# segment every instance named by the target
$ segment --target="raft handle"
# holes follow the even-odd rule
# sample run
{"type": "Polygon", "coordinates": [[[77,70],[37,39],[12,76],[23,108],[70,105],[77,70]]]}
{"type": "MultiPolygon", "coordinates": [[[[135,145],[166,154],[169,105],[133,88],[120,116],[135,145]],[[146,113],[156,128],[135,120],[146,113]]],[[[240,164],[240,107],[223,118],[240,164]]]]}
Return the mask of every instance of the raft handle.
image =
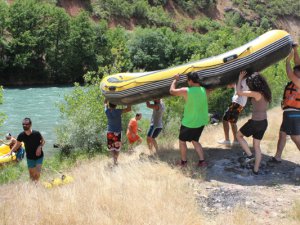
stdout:
{"type": "Polygon", "coordinates": [[[223,58],[223,62],[225,63],[235,59],[238,58],[238,55],[236,54],[232,55],[231,55],[227,57],[223,58]]]}
{"type": "Polygon", "coordinates": [[[110,86],[108,87],[109,91],[115,91],[116,90],[116,86],[110,86]]]}

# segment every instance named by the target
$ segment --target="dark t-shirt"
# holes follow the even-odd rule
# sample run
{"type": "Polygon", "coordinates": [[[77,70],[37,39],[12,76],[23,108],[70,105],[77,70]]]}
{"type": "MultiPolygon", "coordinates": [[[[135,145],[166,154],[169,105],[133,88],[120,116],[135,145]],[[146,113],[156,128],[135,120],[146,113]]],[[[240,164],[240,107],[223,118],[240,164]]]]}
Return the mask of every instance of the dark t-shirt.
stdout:
{"type": "Polygon", "coordinates": [[[29,135],[27,135],[24,131],[19,134],[17,138],[17,141],[22,142],[24,142],[25,146],[26,155],[27,159],[36,160],[43,157],[43,150],[40,156],[36,156],[36,150],[41,143],[42,137],[41,133],[38,131],[32,130],[32,133],[29,135]]]}
{"type": "Polygon", "coordinates": [[[122,113],[122,109],[112,109],[106,108],[105,111],[108,121],[108,125],[107,130],[109,132],[121,132],[122,130],[122,122],[121,117],[122,113]]]}

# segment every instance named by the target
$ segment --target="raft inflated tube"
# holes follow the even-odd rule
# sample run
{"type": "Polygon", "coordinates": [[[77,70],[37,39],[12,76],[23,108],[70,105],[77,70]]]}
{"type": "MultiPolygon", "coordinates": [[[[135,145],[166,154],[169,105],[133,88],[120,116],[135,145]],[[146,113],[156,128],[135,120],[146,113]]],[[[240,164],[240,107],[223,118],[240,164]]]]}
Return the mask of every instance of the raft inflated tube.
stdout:
{"type": "Polygon", "coordinates": [[[100,87],[103,94],[108,101],[115,104],[128,105],[136,104],[158,98],[169,96],[169,88],[176,74],[181,74],[178,84],[186,84],[186,75],[191,72],[196,72],[198,76],[198,80],[201,85],[207,88],[213,88],[226,85],[237,81],[240,70],[246,70],[250,73],[256,71],[260,71],[288,56],[292,48],[293,40],[288,32],[281,30],[272,30],[262,35],[250,42],[240,47],[220,55],[170,68],[162,70],[148,72],[134,73],[121,73],[105,77],[101,82],[100,87]]]}
{"type": "Polygon", "coordinates": [[[10,152],[10,148],[9,145],[3,144],[1,145],[0,146],[0,156],[3,155],[4,155],[10,152]]]}
{"type": "Polygon", "coordinates": [[[10,147],[8,145],[2,144],[0,147],[0,164],[10,162],[16,160],[16,156],[15,153],[10,154],[12,155],[7,155],[10,151],[10,147]]]}

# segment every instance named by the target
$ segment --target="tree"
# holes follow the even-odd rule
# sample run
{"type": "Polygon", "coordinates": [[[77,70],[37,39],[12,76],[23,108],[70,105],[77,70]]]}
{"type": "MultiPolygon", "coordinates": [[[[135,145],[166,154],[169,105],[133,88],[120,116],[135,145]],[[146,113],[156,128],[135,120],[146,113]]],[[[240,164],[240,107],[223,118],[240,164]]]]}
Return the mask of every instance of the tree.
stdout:
{"type": "Polygon", "coordinates": [[[7,65],[7,57],[6,57],[8,46],[6,38],[7,21],[8,15],[8,7],[6,3],[4,1],[0,0],[0,71],[2,71],[7,65]]]}
{"type": "Polygon", "coordinates": [[[44,55],[47,41],[45,41],[46,28],[44,23],[47,17],[44,13],[44,4],[39,4],[34,0],[16,0],[13,4],[9,9],[9,14],[10,18],[8,24],[8,31],[10,32],[12,39],[10,43],[10,49],[11,65],[23,69],[28,69],[35,70],[43,68],[44,55]]]}
{"type": "Polygon", "coordinates": [[[169,58],[170,58],[173,51],[173,47],[169,39],[165,36],[161,30],[157,29],[137,29],[129,43],[129,47],[131,60],[135,68],[141,68],[147,70],[147,71],[161,69],[168,67],[169,58]]]}
{"type": "Polygon", "coordinates": [[[68,52],[69,44],[68,42],[70,34],[70,18],[63,9],[54,7],[48,7],[47,12],[49,20],[47,21],[48,33],[47,38],[49,42],[48,48],[45,49],[46,69],[49,74],[49,78],[55,82],[67,82],[72,79],[70,79],[67,73],[66,67],[68,60],[68,52]]]}
{"type": "Polygon", "coordinates": [[[69,46],[68,53],[69,51],[68,60],[68,74],[72,75],[72,78],[76,81],[83,81],[82,76],[88,71],[95,71],[97,68],[95,53],[95,42],[96,38],[95,31],[92,25],[86,12],[81,12],[79,15],[71,20],[71,29],[69,42],[69,46]]]}

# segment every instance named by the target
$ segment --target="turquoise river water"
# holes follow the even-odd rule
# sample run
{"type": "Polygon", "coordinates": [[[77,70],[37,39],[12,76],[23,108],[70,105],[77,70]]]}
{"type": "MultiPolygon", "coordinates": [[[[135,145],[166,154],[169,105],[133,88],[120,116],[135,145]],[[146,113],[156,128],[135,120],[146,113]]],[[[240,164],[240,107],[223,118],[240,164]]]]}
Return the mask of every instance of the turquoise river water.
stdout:
{"type": "MultiPolygon", "coordinates": [[[[55,127],[61,123],[60,113],[56,104],[64,100],[64,96],[72,91],[73,87],[35,87],[13,88],[4,88],[3,95],[4,101],[2,105],[0,105],[0,111],[6,114],[7,118],[2,127],[0,127],[0,139],[4,139],[6,133],[10,132],[15,138],[22,130],[22,122],[23,118],[28,117],[32,119],[32,128],[41,132],[46,141],[45,150],[46,154],[51,154],[55,150],[52,145],[56,143],[56,138],[55,127]]],[[[139,109],[143,114],[145,119],[151,117],[151,110],[147,109],[144,104],[140,104],[139,109]]]]}

